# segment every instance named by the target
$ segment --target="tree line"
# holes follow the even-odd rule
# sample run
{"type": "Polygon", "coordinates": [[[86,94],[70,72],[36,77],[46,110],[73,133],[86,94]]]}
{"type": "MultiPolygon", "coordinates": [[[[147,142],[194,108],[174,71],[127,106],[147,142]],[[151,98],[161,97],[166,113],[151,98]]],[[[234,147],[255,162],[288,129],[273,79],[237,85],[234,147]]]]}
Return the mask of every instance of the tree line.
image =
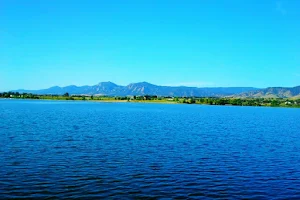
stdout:
{"type": "Polygon", "coordinates": [[[277,107],[275,106],[294,107],[300,107],[300,99],[273,98],[246,98],[224,97],[181,97],[161,96],[153,95],[115,96],[114,97],[110,96],[104,96],[82,95],[71,95],[68,93],[61,95],[40,95],[28,93],[10,92],[4,92],[0,94],[0,98],[9,98],[32,99],[42,99],[65,100],[93,100],[97,101],[106,100],[112,101],[116,100],[121,101],[129,101],[133,102],[138,101],[147,101],[170,102],[188,104],[195,104],[218,105],[246,106],[272,106],[277,107]]]}

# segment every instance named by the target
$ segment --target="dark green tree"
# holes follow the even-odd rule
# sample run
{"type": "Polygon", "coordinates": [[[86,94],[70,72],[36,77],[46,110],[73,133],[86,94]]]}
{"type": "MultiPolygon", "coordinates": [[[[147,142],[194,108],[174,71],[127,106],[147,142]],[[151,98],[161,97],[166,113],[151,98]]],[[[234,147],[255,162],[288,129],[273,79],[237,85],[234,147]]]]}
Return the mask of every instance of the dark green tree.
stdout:
{"type": "Polygon", "coordinates": [[[279,101],[274,99],[273,101],[272,99],[271,106],[279,106],[280,104],[280,102],[279,101]]]}
{"type": "Polygon", "coordinates": [[[62,96],[67,97],[69,97],[69,93],[67,92],[62,96]]]}

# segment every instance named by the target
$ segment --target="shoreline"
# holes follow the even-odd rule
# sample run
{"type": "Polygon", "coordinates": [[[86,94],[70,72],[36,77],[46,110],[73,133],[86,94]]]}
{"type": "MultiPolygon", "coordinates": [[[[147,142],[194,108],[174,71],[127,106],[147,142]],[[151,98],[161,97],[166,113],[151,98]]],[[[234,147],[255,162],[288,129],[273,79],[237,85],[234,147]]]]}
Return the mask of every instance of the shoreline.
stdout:
{"type": "MultiPolygon", "coordinates": [[[[81,100],[77,99],[75,100],[57,99],[39,99],[21,98],[0,98],[0,100],[25,100],[36,101],[40,100],[45,101],[56,101],[73,102],[88,102],[105,103],[142,103],[165,104],[185,104],[183,103],[174,102],[168,101],[170,102],[164,101],[153,101],[149,100],[143,101],[136,101],[118,100],[81,100]]],[[[202,104],[198,104],[198,105],[202,105],[202,104]]],[[[205,104],[203,104],[203,105],[207,105],[205,104]]]]}
{"type": "Polygon", "coordinates": [[[230,104],[226,105],[222,105],[199,103],[184,103],[172,101],[167,101],[147,100],[130,101],[126,100],[85,100],[77,99],[73,100],[61,99],[40,99],[20,98],[0,98],[0,100],[31,100],[35,101],[33,100],[39,101],[37,100],[51,101],[55,101],[74,102],[85,102],[104,103],[131,103],[150,104],[172,104],[193,105],[212,106],[217,106],[244,107],[257,107],[276,108],[300,108],[300,106],[275,106],[263,105],[259,106],[243,105],[232,105],[230,104]]]}

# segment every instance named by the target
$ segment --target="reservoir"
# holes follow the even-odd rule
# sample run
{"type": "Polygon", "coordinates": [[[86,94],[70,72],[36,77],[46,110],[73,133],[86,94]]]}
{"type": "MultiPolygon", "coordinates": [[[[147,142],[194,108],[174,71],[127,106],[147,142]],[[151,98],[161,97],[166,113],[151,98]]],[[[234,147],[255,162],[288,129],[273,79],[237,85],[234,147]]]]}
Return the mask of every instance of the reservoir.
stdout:
{"type": "Polygon", "coordinates": [[[127,103],[108,103],[69,101],[11,100],[0,100],[0,199],[15,198],[66,198],[148,199],[162,199],[166,198],[177,199],[300,199],[300,109],[283,108],[221,106],[127,103]]]}

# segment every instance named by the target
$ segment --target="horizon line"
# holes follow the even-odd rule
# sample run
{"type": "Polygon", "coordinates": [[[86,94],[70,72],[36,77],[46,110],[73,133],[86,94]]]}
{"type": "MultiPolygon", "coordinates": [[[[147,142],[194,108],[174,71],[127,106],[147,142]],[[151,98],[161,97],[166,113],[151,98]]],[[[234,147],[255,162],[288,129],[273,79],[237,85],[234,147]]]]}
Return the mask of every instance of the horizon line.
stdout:
{"type": "MultiPolygon", "coordinates": [[[[23,89],[25,88],[20,89],[16,89],[8,90],[8,92],[11,91],[25,90],[29,90],[33,91],[49,89],[55,87],[63,88],[72,86],[79,87],[85,87],[85,86],[89,87],[98,85],[102,83],[111,83],[121,87],[126,87],[133,84],[139,84],[141,83],[148,84],[161,87],[178,87],[197,88],[238,88],[252,88],[259,89],[274,88],[278,87],[283,88],[291,88],[298,87],[298,85],[294,86],[286,87],[288,86],[273,86],[263,87],[245,86],[197,86],[178,84],[164,84],[166,85],[160,84],[155,84],[145,81],[137,82],[133,82],[126,85],[117,84],[117,83],[110,81],[103,81],[101,82],[96,83],[98,84],[90,85],[74,85],[74,84],[63,86],[56,85],[39,89],[23,89]]],[[[4,92],[6,91],[2,91],[0,92],[4,92]]]]}

